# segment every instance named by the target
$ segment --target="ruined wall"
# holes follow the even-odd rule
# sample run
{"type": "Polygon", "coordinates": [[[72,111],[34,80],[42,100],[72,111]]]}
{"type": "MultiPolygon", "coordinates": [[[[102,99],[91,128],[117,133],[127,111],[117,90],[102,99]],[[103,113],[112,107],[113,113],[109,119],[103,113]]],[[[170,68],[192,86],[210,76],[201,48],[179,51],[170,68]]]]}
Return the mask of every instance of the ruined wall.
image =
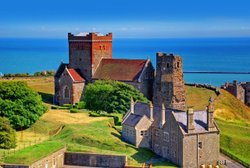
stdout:
{"type": "Polygon", "coordinates": [[[153,100],[154,104],[159,105],[161,105],[163,101],[164,103],[166,108],[171,108],[175,109],[184,110],[186,109],[186,102],[185,91],[183,75],[182,58],[179,56],[174,56],[173,54],[157,53],[156,57],[157,57],[156,78],[155,77],[154,90],[154,95],[153,100]]]}
{"type": "Polygon", "coordinates": [[[119,168],[123,168],[125,165],[127,160],[126,156],[116,155],[110,155],[92,154],[78,153],[74,153],[66,152],[65,155],[65,159],[64,161],[65,165],[80,166],[98,167],[102,167],[119,168]]]}
{"type": "Polygon", "coordinates": [[[245,103],[249,108],[250,106],[250,82],[246,82],[243,86],[244,86],[245,92],[245,103]]]}
{"type": "Polygon", "coordinates": [[[237,83],[237,81],[233,81],[233,83],[226,83],[223,87],[223,88],[236,97],[236,98],[244,103],[245,103],[245,90],[242,83],[237,83]]]}
{"type": "Polygon", "coordinates": [[[106,35],[102,36],[100,36],[95,33],[90,33],[85,36],[75,36],[69,32],[68,36],[69,48],[69,65],[70,67],[75,69],[79,69],[81,73],[85,78],[88,82],[90,82],[94,73],[102,58],[112,58],[112,34],[110,33],[106,35]]]}

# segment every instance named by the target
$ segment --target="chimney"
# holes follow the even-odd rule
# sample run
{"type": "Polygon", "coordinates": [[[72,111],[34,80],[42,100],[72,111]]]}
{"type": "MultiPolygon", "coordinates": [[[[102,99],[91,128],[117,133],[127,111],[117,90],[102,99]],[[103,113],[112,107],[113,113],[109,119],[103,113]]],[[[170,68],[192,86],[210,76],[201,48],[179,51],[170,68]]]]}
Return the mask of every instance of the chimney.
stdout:
{"type": "Polygon", "coordinates": [[[188,108],[187,113],[187,130],[188,132],[194,130],[195,129],[194,124],[194,112],[192,108],[188,108]]]}
{"type": "Polygon", "coordinates": [[[133,115],[134,113],[134,102],[132,96],[131,98],[130,111],[133,115]]]}
{"type": "Polygon", "coordinates": [[[161,114],[161,126],[162,128],[165,123],[165,107],[164,103],[162,103],[161,114]]]}
{"type": "Polygon", "coordinates": [[[154,120],[153,117],[153,105],[151,101],[149,103],[150,116],[150,120],[153,121],[154,120]]]}
{"type": "Polygon", "coordinates": [[[209,103],[209,105],[207,107],[207,129],[209,132],[211,128],[214,128],[213,118],[214,108],[212,104],[213,103],[209,103]]]}

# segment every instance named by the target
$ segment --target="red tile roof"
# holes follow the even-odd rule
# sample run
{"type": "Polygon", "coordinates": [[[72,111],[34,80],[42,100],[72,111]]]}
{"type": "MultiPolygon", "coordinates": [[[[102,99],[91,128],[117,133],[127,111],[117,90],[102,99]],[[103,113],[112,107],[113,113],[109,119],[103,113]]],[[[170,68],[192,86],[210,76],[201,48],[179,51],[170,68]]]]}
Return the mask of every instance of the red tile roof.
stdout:
{"type": "Polygon", "coordinates": [[[148,60],[138,60],[118,59],[102,59],[102,60],[95,73],[93,77],[95,79],[117,80],[122,81],[134,81],[138,80],[139,77],[147,61],[148,60]]]}
{"type": "Polygon", "coordinates": [[[85,80],[80,76],[76,70],[72,68],[68,68],[68,71],[75,82],[81,82],[85,80]]]}

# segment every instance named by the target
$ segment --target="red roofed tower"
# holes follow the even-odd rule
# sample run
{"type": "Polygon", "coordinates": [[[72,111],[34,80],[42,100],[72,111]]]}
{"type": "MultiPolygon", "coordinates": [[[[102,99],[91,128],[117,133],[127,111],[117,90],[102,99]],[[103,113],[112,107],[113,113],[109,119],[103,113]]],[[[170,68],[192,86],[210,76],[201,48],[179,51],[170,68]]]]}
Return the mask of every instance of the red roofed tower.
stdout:
{"type": "Polygon", "coordinates": [[[87,34],[81,33],[77,35],[74,35],[70,33],[68,33],[69,53],[69,67],[78,70],[81,74],[87,81],[87,82],[91,82],[92,77],[94,74],[102,58],[107,58],[111,59],[112,57],[112,33],[111,33],[104,35],[99,34],[95,33],[91,33],[87,34]]]}

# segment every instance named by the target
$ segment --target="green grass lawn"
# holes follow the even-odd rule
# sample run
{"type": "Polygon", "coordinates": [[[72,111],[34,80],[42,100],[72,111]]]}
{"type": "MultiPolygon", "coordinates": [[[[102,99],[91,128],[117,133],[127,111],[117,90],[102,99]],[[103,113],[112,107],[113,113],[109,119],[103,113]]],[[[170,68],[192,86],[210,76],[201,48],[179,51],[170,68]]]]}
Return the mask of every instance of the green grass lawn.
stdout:
{"type": "Polygon", "coordinates": [[[238,158],[246,163],[248,163],[250,166],[250,125],[246,123],[235,122],[231,122],[217,119],[217,123],[221,131],[220,140],[220,148],[224,150],[228,153],[238,158]]]}
{"type": "Polygon", "coordinates": [[[51,153],[63,148],[64,146],[65,145],[61,142],[53,141],[45,141],[45,142],[25,148],[21,150],[16,152],[16,153],[5,157],[4,160],[5,163],[10,163],[23,164],[27,165],[31,164],[40,159],[46,156],[51,153]]]}

